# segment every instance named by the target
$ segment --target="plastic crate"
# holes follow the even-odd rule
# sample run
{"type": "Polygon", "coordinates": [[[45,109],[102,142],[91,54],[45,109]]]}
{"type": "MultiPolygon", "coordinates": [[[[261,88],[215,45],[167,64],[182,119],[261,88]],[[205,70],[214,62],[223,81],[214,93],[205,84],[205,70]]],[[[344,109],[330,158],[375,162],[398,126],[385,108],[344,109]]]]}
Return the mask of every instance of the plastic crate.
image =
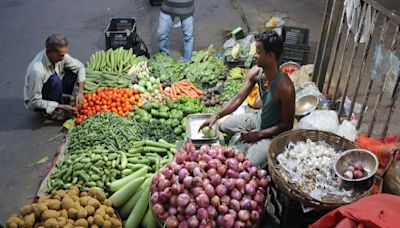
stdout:
{"type": "Polygon", "coordinates": [[[136,18],[131,17],[133,18],[111,18],[106,30],[105,29],[106,49],[110,48],[115,49],[120,47],[124,47],[126,49],[127,49],[131,48],[136,38],[136,18]]]}
{"type": "Polygon", "coordinates": [[[289,61],[293,61],[298,63],[301,65],[308,63],[308,55],[310,48],[308,41],[309,37],[309,30],[301,28],[284,26],[282,31],[282,35],[284,43],[284,49],[281,58],[280,62],[281,64],[289,61]]]}
{"type": "Polygon", "coordinates": [[[161,5],[163,0],[150,0],[150,5],[153,6],[160,6],[161,5]]]}

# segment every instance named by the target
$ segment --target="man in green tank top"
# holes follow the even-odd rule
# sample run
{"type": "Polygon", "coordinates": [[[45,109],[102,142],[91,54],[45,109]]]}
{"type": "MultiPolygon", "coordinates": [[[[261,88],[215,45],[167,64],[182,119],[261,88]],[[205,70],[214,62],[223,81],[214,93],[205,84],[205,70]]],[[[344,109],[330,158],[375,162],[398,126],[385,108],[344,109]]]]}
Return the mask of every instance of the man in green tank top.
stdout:
{"type": "Polygon", "coordinates": [[[246,80],[243,86],[237,95],[230,100],[221,110],[216,113],[200,127],[212,126],[221,118],[234,112],[244,101],[251,92],[256,83],[259,85],[259,92],[262,103],[262,109],[257,113],[248,113],[230,116],[218,124],[219,130],[230,135],[237,134],[240,138],[240,142],[243,146],[245,155],[256,165],[260,167],[265,167],[267,163],[267,155],[271,139],[281,133],[292,129],[294,120],[295,108],[295,90],[291,79],[278,68],[278,61],[283,50],[283,42],[280,36],[274,31],[266,31],[256,36],[256,53],[255,55],[257,66],[252,67],[246,76],[246,80]]]}

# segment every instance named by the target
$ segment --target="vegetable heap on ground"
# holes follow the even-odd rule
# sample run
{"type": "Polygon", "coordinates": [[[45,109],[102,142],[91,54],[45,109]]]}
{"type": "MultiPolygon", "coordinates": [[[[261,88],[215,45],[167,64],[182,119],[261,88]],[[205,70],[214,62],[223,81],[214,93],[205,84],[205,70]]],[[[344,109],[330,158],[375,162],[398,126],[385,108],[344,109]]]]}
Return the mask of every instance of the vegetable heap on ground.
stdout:
{"type": "Polygon", "coordinates": [[[76,116],[75,123],[79,124],[83,121],[89,116],[101,112],[112,112],[118,114],[123,117],[126,117],[126,112],[134,111],[133,110],[134,105],[139,105],[137,106],[142,107],[142,103],[140,95],[137,90],[112,88],[99,88],[92,93],[86,94],[85,93],[82,107],[79,111],[79,114],[76,116]]]}
{"type": "Polygon", "coordinates": [[[88,93],[93,91],[101,87],[106,87],[127,88],[132,85],[132,76],[128,74],[128,70],[133,66],[143,61],[148,61],[145,57],[141,56],[137,56],[133,54],[132,49],[126,50],[122,48],[115,49],[117,50],[110,49],[106,51],[101,50],[94,53],[90,58],[87,64],[86,71],[85,88],[85,92],[88,93]]]}
{"type": "Polygon", "coordinates": [[[103,191],[95,188],[90,188],[88,192],[80,192],[78,188],[72,187],[67,191],[61,190],[52,192],[49,196],[40,197],[37,202],[25,206],[20,209],[20,215],[13,214],[8,220],[6,225],[10,228],[25,227],[62,227],[66,228],[79,227],[105,227],[118,228],[122,227],[122,223],[112,207],[112,203],[110,199],[107,199],[103,191]]]}
{"type": "Polygon", "coordinates": [[[181,74],[184,68],[185,68],[185,64],[177,61],[172,58],[166,54],[162,52],[155,54],[151,60],[149,61],[149,65],[151,69],[152,73],[155,78],[159,78],[161,82],[165,82],[168,81],[174,83],[172,82],[177,82],[183,79],[183,75],[181,74]]]}
{"type": "Polygon", "coordinates": [[[152,180],[151,193],[151,200],[153,215],[165,222],[166,227],[198,227],[200,224],[213,227],[251,227],[259,221],[265,202],[266,189],[268,182],[265,170],[259,170],[241,153],[236,151],[232,148],[227,148],[217,145],[210,146],[204,145],[196,151],[194,145],[190,143],[185,145],[185,149],[176,153],[174,160],[161,170],[152,180]]]}

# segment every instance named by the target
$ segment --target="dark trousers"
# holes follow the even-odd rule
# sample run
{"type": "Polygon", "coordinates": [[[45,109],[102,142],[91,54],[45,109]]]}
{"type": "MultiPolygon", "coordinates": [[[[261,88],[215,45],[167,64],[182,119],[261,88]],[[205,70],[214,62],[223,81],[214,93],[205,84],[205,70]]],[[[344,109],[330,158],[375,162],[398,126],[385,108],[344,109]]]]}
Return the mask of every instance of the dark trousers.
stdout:
{"type": "Polygon", "coordinates": [[[64,70],[65,74],[62,80],[60,78],[57,74],[52,74],[44,85],[42,91],[42,99],[46,100],[55,101],[61,104],[69,104],[69,99],[64,99],[62,95],[67,94],[72,95],[73,89],[75,85],[77,78],[77,74],[74,74],[71,70],[68,69],[64,70]]]}

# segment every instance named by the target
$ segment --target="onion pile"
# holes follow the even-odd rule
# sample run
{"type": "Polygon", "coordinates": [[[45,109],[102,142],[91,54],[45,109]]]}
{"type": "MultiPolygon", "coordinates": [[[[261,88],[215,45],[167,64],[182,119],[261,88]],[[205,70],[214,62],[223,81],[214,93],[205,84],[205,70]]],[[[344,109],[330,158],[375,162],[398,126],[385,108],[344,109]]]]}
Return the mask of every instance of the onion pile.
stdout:
{"type": "Polygon", "coordinates": [[[232,148],[226,148],[219,145],[204,145],[197,151],[192,143],[188,143],[183,150],[176,153],[173,161],[163,168],[159,172],[152,180],[151,195],[152,212],[158,218],[165,222],[166,227],[177,227],[181,228],[192,227],[251,227],[260,220],[261,215],[266,198],[265,191],[268,183],[266,171],[258,169],[241,153],[236,151],[232,148]]]}

